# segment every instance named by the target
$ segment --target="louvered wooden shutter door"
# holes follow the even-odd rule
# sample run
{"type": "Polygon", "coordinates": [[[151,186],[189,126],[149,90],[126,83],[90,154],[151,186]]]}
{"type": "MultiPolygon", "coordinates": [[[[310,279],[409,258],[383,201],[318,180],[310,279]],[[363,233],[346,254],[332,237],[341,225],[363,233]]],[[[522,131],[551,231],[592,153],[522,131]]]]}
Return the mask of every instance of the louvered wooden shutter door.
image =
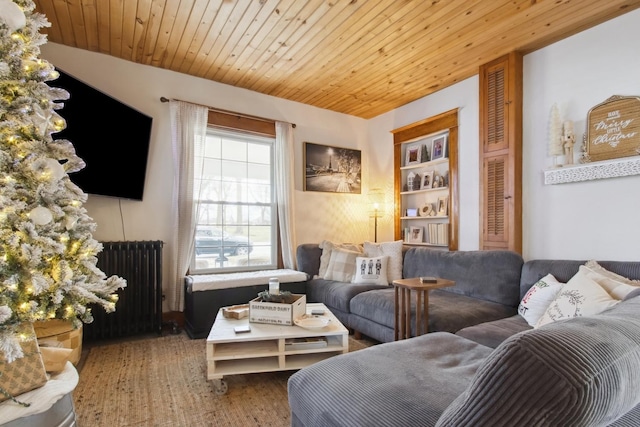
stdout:
{"type": "Polygon", "coordinates": [[[522,249],[522,233],[521,214],[522,204],[521,181],[522,161],[521,157],[522,107],[522,56],[513,52],[480,67],[480,162],[481,168],[480,249],[509,249],[520,253],[522,249]]]}
{"type": "Polygon", "coordinates": [[[489,152],[508,148],[508,140],[506,136],[508,133],[508,108],[506,108],[508,96],[508,89],[505,82],[506,74],[506,64],[501,63],[486,69],[486,88],[485,131],[483,148],[485,152],[489,152]]]}
{"type": "Polygon", "coordinates": [[[508,228],[507,220],[507,205],[505,197],[506,191],[505,187],[507,163],[508,156],[500,156],[498,157],[487,157],[483,168],[485,172],[484,181],[484,188],[485,212],[483,230],[486,241],[493,242],[503,242],[508,228]]]}

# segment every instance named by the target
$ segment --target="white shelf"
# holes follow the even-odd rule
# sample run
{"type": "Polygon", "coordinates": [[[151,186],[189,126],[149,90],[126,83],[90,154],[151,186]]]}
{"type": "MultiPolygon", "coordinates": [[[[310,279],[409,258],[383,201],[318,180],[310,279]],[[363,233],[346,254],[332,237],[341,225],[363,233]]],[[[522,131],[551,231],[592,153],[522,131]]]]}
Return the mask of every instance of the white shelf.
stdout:
{"type": "Polygon", "coordinates": [[[439,159],[431,161],[413,164],[405,166],[400,167],[401,170],[415,169],[424,167],[433,166],[441,163],[448,162],[449,158],[441,158],[443,159],[439,159]]]}
{"type": "Polygon", "coordinates": [[[576,182],[625,176],[640,175],[640,157],[632,157],[602,161],[562,167],[544,170],[544,184],[549,185],[576,182]]]}
{"type": "Polygon", "coordinates": [[[440,187],[427,189],[423,189],[411,191],[406,191],[399,193],[402,195],[410,195],[420,193],[431,192],[436,191],[447,190],[450,188],[446,186],[442,187],[440,187]]]}
{"type": "Polygon", "coordinates": [[[447,219],[450,217],[446,216],[421,216],[409,217],[405,216],[400,218],[402,220],[422,220],[441,219],[447,219]]]}

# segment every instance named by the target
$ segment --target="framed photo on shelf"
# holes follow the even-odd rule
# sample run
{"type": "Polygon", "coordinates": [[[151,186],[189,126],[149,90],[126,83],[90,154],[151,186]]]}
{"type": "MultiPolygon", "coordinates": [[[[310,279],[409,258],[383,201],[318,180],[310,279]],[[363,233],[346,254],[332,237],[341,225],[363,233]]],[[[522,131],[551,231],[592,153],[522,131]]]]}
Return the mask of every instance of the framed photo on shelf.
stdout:
{"type": "Polygon", "coordinates": [[[448,196],[438,197],[437,208],[437,215],[440,216],[447,216],[448,214],[448,196]]]}
{"type": "Polygon", "coordinates": [[[433,139],[432,144],[431,157],[431,161],[441,159],[446,157],[447,135],[443,135],[433,139]]]}
{"type": "Polygon", "coordinates": [[[433,182],[434,171],[429,171],[424,173],[421,183],[421,185],[420,189],[428,189],[432,188],[433,182]]]}
{"type": "Polygon", "coordinates": [[[412,226],[409,231],[408,242],[411,243],[422,243],[423,239],[423,227],[420,227],[412,226]]]}
{"type": "Polygon", "coordinates": [[[422,162],[422,144],[415,144],[407,147],[406,150],[405,166],[414,164],[418,164],[422,162]]]}

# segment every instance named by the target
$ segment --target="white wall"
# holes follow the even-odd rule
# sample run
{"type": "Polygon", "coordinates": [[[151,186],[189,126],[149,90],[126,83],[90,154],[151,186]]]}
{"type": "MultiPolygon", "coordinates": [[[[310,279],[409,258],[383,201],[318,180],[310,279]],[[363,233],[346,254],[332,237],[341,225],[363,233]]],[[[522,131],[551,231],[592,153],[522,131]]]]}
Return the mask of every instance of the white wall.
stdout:
{"type": "Polygon", "coordinates": [[[552,165],[552,158],[547,155],[548,125],[551,107],[556,102],[564,120],[574,120],[577,140],[582,142],[588,110],[613,95],[640,95],[640,9],[627,14],[528,55],[524,59],[524,96],[523,203],[524,255],[526,259],[545,258],[640,260],[639,196],[640,176],[634,176],[556,185],[543,185],[543,171],[552,165]]]}
{"type": "MultiPolygon", "coordinates": [[[[165,285],[169,279],[167,267],[169,252],[173,250],[171,213],[173,176],[169,105],[160,101],[161,96],[178,99],[231,111],[295,123],[295,206],[297,243],[318,242],[324,239],[339,241],[362,241],[373,238],[373,228],[369,227],[367,212],[362,208],[368,186],[365,177],[362,195],[310,192],[303,192],[303,141],[362,150],[365,172],[368,164],[367,124],[366,120],[217,83],[96,53],[52,43],[42,46],[42,57],[77,78],[152,117],[153,123],[144,197],[143,201],[133,201],[90,195],[85,207],[98,226],[93,236],[100,241],[141,240],[164,240],[165,285]]],[[[108,112],[95,112],[105,115],[104,128],[95,132],[113,131],[118,125],[109,120],[108,112]]],[[[118,175],[118,165],[113,165],[113,174],[118,175]]]]}

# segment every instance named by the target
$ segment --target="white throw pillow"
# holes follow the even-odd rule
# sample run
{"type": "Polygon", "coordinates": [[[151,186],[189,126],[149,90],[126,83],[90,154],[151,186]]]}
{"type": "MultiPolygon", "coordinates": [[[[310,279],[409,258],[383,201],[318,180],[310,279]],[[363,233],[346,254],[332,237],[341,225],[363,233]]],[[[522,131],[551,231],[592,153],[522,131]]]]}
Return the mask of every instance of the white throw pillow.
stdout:
{"type": "Polygon", "coordinates": [[[402,279],[403,269],[403,258],[402,251],[403,243],[402,239],[397,241],[377,243],[365,242],[364,247],[365,256],[370,257],[388,256],[387,270],[388,282],[390,283],[396,280],[402,279]]]}
{"type": "Polygon", "coordinates": [[[387,266],[389,258],[388,256],[381,256],[377,257],[356,257],[356,267],[355,276],[352,281],[354,283],[363,283],[384,285],[388,285],[388,276],[387,266]]]}
{"type": "Polygon", "coordinates": [[[538,328],[544,325],[558,320],[576,317],[594,315],[614,306],[620,302],[620,301],[611,297],[598,283],[586,276],[584,270],[580,269],[560,290],[534,328],[538,328]]]}
{"type": "Polygon", "coordinates": [[[326,280],[330,280],[346,282],[351,282],[355,274],[356,258],[363,253],[339,248],[333,248],[326,273],[323,277],[326,280]]]}
{"type": "Polygon", "coordinates": [[[548,274],[533,285],[523,298],[518,307],[518,312],[527,322],[531,326],[535,326],[536,324],[543,315],[550,304],[555,298],[558,292],[564,284],[560,282],[552,275],[548,274]]]}
{"type": "Polygon", "coordinates": [[[318,277],[323,278],[326,274],[330,259],[333,248],[340,248],[355,251],[362,253],[363,249],[361,245],[347,243],[339,244],[326,240],[325,240],[320,243],[319,247],[322,249],[322,254],[320,260],[320,264],[319,268],[318,277]]]}
{"type": "Polygon", "coordinates": [[[613,298],[620,300],[624,300],[628,294],[637,290],[640,286],[640,281],[632,280],[607,270],[601,266],[595,261],[592,260],[587,262],[584,266],[580,266],[580,269],[583,269],[586,276],[593,280],[606,290],[613,298]]]}

